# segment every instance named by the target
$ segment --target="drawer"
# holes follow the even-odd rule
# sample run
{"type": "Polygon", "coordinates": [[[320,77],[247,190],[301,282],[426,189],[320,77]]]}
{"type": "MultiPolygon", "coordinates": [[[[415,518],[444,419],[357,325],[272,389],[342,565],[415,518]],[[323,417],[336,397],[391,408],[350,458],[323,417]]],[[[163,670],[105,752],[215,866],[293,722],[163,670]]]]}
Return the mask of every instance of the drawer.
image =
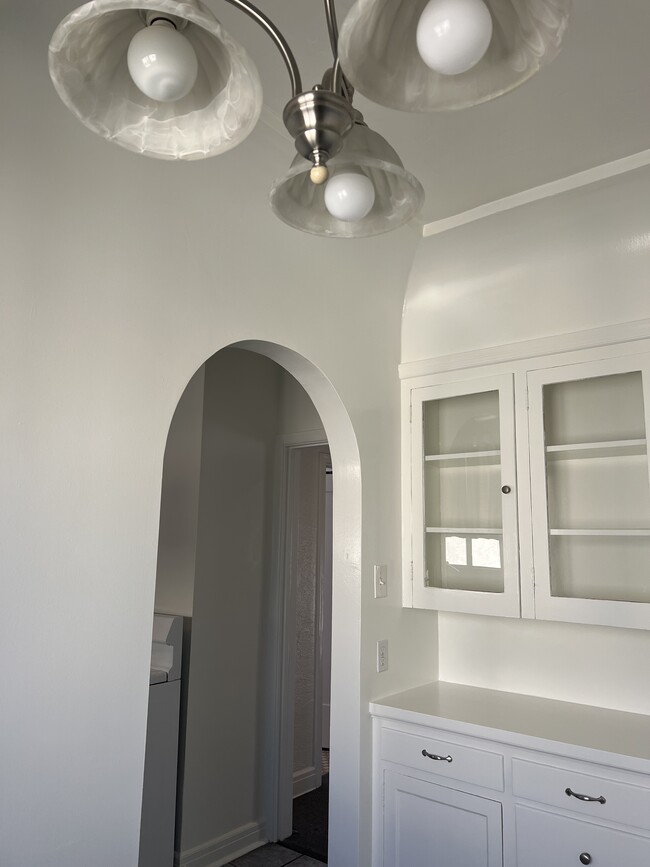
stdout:
{"type": "Polygon", "coordinates": [[[516,797],[539,802],[587,816],[650,830],[650,788],[610,779],[604,770],[602,775],[595,775],[576,771],[571,768],[538,763],[522,759],[513,759],[513,792],[516,797]],[[604,798],[606,802],[584,801],[567,794],[566,790],[593,798],[604,798]]]}
{"type": "Polygon", "coordinates": [[[521,805],[516,805],[516,832],[517,864],[533,867],[579,867],[583,864],[590,864],[594,867],[639,867],[650,864],[650,837],[643,837],[631,832],[626,832],[600,826],[589,821],[561,816],[521,805]]]}
{"type": "Polygon", "coordinates": [[[382,728],[380,755],[383,760],[437,774],[440,778],[452,779],[499,791],[504,790],[503,755],[465,746],[428,735],[414,735],[388,728],[382,728]],[[429,758],[438,755],[439,759],[429,758]]]}

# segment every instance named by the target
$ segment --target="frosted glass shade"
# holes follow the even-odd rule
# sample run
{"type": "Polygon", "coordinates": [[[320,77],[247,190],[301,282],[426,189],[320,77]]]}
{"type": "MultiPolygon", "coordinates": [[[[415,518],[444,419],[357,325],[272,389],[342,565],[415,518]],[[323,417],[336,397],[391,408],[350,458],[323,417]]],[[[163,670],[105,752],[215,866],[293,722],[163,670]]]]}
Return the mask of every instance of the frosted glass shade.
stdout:
{"type": "Polygon", "coordinates": [[[357,0],[341,27],[339,50],[343,71],[356,89],[374,102],[392,108],[418,112],[469,107],[502,95],[523,83],[558,54],[569,18],[572,0],[484,0],[492,16],[493,32],[491,41],[481,60],[470,69],[457,75],[444,75],[429,68],[421,58],[416,46],[416,34],[419,20],[428,0],[357,0]]]}
{"type": "Polygon", "coordinates": [[[63,101],[78,119],[97,134],[130,150],[150,156],[169,159],[198,159],[223,153],[243,141],[257,123],[262,105],[262,89],[257,69],[243,48],[231,38],[207,7],[198,0],[179,2],[172,0],[94,0],[71,13],[59,25],[52,38],[49,51],[49,68],[54,85],[63,101]],[[196,82],[187,95],[173,102],[157,102],[140,91],[131,78],[127,64],[127,53],[132,37],[145,26],[140,10],[154,11],[185,19],[189,23],[181,30],[197,55],[198,69],[196,82]]]}
{"type": "Polygon", "coordinates": [[[358,221],[344,221],[333,216],[327,209],[325,203],[326,184],[315,185],[310,179],[311,162],[297,154],[288,172],[274,183],[270,196],[271,207],[279,218],[292,227],[317,235],[351,238],[377,235],[402,226],[418,214],[424,201],[424,193],[418,180],[404,168],[397,154],[381,135],[370,129],[361,121],[356,121],[340,152],[327,163],[331,177],[345,172],[363,173],[374,187],[375,200],[368,214],[358,221]]]}

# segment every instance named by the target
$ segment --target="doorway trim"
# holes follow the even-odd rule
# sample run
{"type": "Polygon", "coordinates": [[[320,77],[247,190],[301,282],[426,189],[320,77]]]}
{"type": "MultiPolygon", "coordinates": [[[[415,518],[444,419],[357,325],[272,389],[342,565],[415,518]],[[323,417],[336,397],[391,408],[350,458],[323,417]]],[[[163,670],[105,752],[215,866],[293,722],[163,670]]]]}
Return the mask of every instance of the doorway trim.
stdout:
{"type": "MultiPolygon", "coordinates": [[[[318,429],[278,437],[276,456],[276,506],[274,510],[273,530],[272,607],[274,628],[268,638],[268,646],[272,655],[271,689],[268,698],[271,714],[271,727],[268,740],[270,744],[266,794],[269,838],[273,840],[280,840],[292,835],[293,768],[295,677],[295,640],[296,636],[294,551],[297,511],[294,459],[298,450],[307,448],[330,447],[324,430],[318,429]]],[[[322,572],[323,534],[319,526],[317,568],[322,572]]],[[[319,490],[318,523],[324,523],[324,513],[319,490]]],[[[319,597],[317,601],[316,628],[318,633],[321,603],[319,597]]],[[[317,654],[320,663],[320,643],[318,639],[317,654]]],[[[323,491],[324,495],[324,471],[323,467],[323,491]]]]}
{"type": "MultiPolygon", "coordinates": [[[[332,587],[332,635],[329,834],[329,862],[344,867],[363,867],[370,863],[369,846],[370,839],[369,826],[364,825],[364,851],[361,853],[361,730],[367,714],[367,707],[362,713],[361,648],[362,485],[360,454],[355,432],[345,404],[328,378],[317,366],[300,353],[281,345],[261,340],[244,340],[230,345],[260,353],[277,362],[298,380],[312,401],[323,423],[331,455],[336,494],[333,513],[332,587]]],[[[364,760],[367,755],[367,745],[363,744],[364,760]]]]}

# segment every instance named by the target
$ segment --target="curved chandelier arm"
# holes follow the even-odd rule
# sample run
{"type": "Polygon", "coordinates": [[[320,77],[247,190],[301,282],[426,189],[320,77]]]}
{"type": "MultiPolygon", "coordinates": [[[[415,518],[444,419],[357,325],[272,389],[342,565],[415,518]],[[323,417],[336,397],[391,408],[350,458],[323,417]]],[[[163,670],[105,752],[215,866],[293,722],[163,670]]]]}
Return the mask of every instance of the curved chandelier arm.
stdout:
{"type": "Polygon", "coordinates": [[[334,0],[324,0],[325,6],[325,11],[329,36],[333,55],[335,62],[338,56],[338,37],[339,37],[337,20],[334,2],[334,0]]]}
{"type": "Polygon", "coordinates": [[[293,97],[302,92],[302,82],[298,66],[295,57],[284,36],[268,17],[247,0],[225,0],[232,5],[240,9],[263,28],[275,43],[282,56],[290,76],[293,97]]]}
{"type": "Polygon", "coordinates": [[[342,92],[346,99],[351,103],[354,95],[354,89],[344,74],[341,67],[338,49],[338,44],[339,34],[334,0],[324,0],[326,18],[328,31],[334,60],[334,64],[332,74],[332,90],[337,93],[342,92]]]}

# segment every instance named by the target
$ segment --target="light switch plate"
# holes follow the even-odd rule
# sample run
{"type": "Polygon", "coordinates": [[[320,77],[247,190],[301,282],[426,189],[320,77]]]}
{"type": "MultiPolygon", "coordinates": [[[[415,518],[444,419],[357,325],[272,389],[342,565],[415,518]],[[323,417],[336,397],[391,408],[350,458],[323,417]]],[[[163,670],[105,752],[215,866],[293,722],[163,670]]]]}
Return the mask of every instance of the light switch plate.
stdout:
{"type": "Polygon", "coordinates": [[[375,598],[383,598],[387,596],[387,564],[374,565],[374,594],[375,598]]]}

